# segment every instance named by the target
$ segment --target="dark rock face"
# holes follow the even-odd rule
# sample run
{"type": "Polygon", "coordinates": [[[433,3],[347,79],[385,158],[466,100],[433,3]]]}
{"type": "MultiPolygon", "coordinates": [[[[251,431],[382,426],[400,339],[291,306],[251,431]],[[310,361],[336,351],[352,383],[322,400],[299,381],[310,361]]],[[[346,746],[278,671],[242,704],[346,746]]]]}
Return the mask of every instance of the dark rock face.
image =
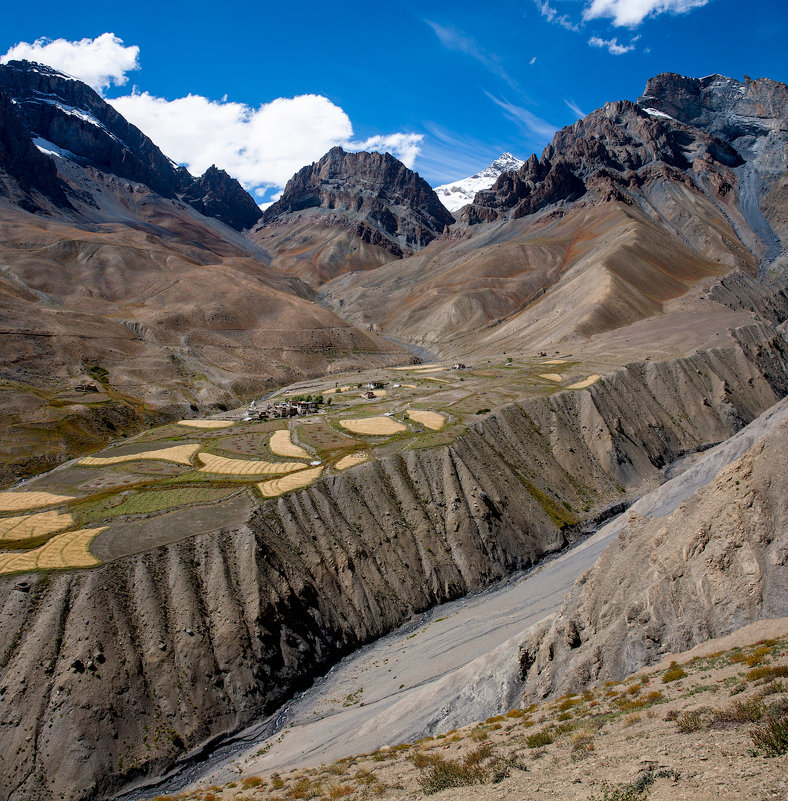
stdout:
{"type": "Polygon", "coordinates": [[[185,200],[206,215],[215,217],[240,230],[254,223],[260,216],[258,207],[237,182],[217,170],[196,180],[186,170],[169,160],[150,139],[124,118],[87,85],[43,65],[22,61],[12,61],[0,67],[0,90],[14,99],[22,121],[30,137],[40,137],[68,152],[71,159],[125,179],[142,183],[166,199],[183,196],[185,200]]]}
{"type": "Polygon", "coordinates": [[[336,212],[337,224],[354,225],[357,236],[366,242],[384,247],[396,256],[402,256],[405,250],[419,250],[442,233],[445,227],[455,222],[453,216],[443,207],[433,189],[418,175],[389,154],[372,152],[348,153],[336,146],[319,161],[301,169],[288,183],[281,199],[264,213],[263,223],[268,224],[292,213],[314,208],[336,212]]]}
{"type": "MultiPolygon", "coordinates": [[[[720,76],[695,79],[665,73],[649,80],[645,93],[636,104],[628,101],[612,102],[558,132],[539,160],[533,155],[516,174],[504,174],[490,190],[478,193],[466,216],[470,224],[506,217],[519,217],[563,201],[570,201],[601,187],[610,199],[625,199],[613,187],[628,191],[654,179],[683,180],[676,172],[682,172],[693,181],[697,175],[721,186],[727,182],[718,175],[752,163],[768,184],[784,173],[785,146],[788,141],[788,86],[765,78],[744,83],[720,76]]],[[[727,190],[736,181],[731,176],[727,190]]]]}
{"type": "Polygon", "coordinates": [[[263,213],[258,206],[237,180],[224,171],[213,165],[180,196],[186,202],[206,216],[214,217],[238,230],[249,228],[259,220],[263,213]]]}
{"type": "Polygon", "coordinates": [[[106,172],[145,184],[162,196],[171,198],[186,188],[189,177],[178,169],[139,129],[129,123],[93,90],[81,81],[69,78],[46,66],[22,61],[12,61],[0,67],[0,89],[15,98],[28,130],[106,172]]]}
{"type": "Polygon", "coordinates": [[[0,91],[0,195],[12,196],[23,209],[30,211],[39,211],[39,207],[31,196],[31,191],[38,191],[61,207],[69,207],[62,183],[58,178],[53,160],[38,150],[31,140],[23,123],[17,106],[11,97],[0,91]]]}

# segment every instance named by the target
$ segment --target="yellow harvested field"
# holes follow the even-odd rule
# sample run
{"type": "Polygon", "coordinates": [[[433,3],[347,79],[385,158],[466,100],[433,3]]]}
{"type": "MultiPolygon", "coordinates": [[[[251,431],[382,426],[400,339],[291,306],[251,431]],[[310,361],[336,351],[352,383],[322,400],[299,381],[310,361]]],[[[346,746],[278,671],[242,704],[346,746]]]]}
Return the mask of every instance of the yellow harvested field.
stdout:
{"type": "Polygon", "coordinates": [[[161,460],[190,465],[193,456],[200,448],[199,444],[175,446],[161,449],[117,456],[101,457],[84,457],[77,463],[87,466],[104,466],[143,459],[148,460],[161,460]]]}
{"type": "Polygon", "coordinates": [[[328,395],[337,393],[346,392],[352,389],[350,385],[337,388],[331,388],[323,391],[322,395],[328,395]]]}
{"type": "Polygon", "coordinates": [[[594,374],[589,376],[585,379],[579,382],[572,384],[567,387],[569,389],[583,389],[589,387],[602,377],[598,374],[594,374]]]}
{"type": "Polygon", "coordinates": [[[406,371],[417,370],[417,371],[439,367],[438,363],[431,363],[429,364],[412,365],[390,368],[394,371],[406,371]]]}
{"type": "Polygon", "coordinates": [[[221,420],[180,420],[177,424],[184,426],[201,429],[219,429],[229,427],[233,425],[233,421],[221,420]]]}
{"type": "Polygon", "coordinates": [[[7,541],[21,541],[45,536],[69,527],[74,522],[71,514],[52,511],[3,519],[0,519],[0,543],[7,541]]]}
{"type": "Polygon", "coordinates": [[[298,458],[311,458],[310,454],[302,448],[292,443],[290,431],[286,429],[274,431],[271,437],[269,444],[271,451],[276,454],[282,456],[298,458]]]}
{"type": "Polygon", "coordinates": [[[438,366],[421,366],[423,367],[414,368],[414,372],[420,374],[441,372],[446,371],[447,368],[438,366]]]}
{"type": "Polygon", "coordinates": [[[290,475],[260,483],[258,486],[263,496],[267,498],[279,496],[287,492],[305,487],[312,483],[319,478],[323,470],[322,466],[320,466],[290,475]]]}
{"type": "Polygon", "coordinates": [[[410,418],[430,429],[435,430],[439,430],[446,424],[446,418],[442,415],[438,413],[430,411],[409,409],[408,412],[410,418]]]}
{"type": "Polygon", "coordinates": [[[54,569],[88,567],[101,563],[89,551],[90,543],[108,527],[100,527],[79,530],[57,535],[40,547],[24,553],[0,553],[0,574],[41,569],[54,569]]]}
{"type": "Polygon", "coordinates": [[[0,492],[0,511],[16,511],[36,508],[58,504],[74,500],[69,496],[63,496],[45,492],[0,492]]]}
{"type": "Polygon", "coordinates": [[[307,465],[300,462],[282,462],[254,461],[238,459],[232,459],[208,453],[200,453],[197,459],[204,465],[198,469],[202,472],[232,475],[270,475],[290,473],[304,469],[307,465]]]}
{"type": "Polygon", "coordinates": [[[399,422],[391,418],[383,416],[375,416],[377,417],[357,418],[339,421],[341,426],[354,433],[361,434],[390,436],[407,430],[406,426],[399,422]]]}
{"type": "Polygon", "coordinates": [[[544,374],[539,374],[538,377],[552,382],[560,383],[563,379],[561,375],[557,373],[548,373],[544,374]]]}
{"type": "Polygon", "coordinates": [[[546,360],[541,363],[545,364],[550,365],[555,365],[566,364],[568,360],[563,360],[557,359],[559,360],[546,360]]]}
{"type": "Polygon", "coordinates": [[[401,384],[401,387],[409,388],[413,389],[417,389],[418,388],[417,385],[409,384],[401,384]]]}
{"type": "Polygon", "coordinates": [[[379,389],[375,389],[377,390],[371,390],[376,398],[383,397],[387,395],[387,390],[379,389]]]}
{"type": "Polygon", "coordinates": [[[335,469],[340,470],[344,470],[365,462],[369,460],[368,456],[361,454],[352,454],[341,458],[335,465],[335,469]]]}
{"type": "Polygon", "coordinates": [[[451,383],[449,380],[430,376],[425,376],[426,380],[429,380],[442,383],[451,383]]]}

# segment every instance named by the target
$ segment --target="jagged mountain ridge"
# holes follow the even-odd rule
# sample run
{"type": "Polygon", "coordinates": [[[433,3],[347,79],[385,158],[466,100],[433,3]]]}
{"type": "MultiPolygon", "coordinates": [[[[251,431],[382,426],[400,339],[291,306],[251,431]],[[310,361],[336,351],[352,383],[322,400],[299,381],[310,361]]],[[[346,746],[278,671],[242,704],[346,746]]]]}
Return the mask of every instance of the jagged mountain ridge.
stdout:
{"type": "Polygon", "coordinates": [[[458,211],[464,206],[472,202],[478,192],[490,188],[501,175],[506,172],[516,171],[525,163],[508,152],[504,152],[502,155],[481,171],[471,176],[435,187],[435,191],[444,206],[452,213],[458,211]]]}
{"type": "Polygon", "coordinates": [[[262,216],[258,206],[238,182],[223,171],[212,167],[199,179],[193,178],[185,168],[176,165],[162,153],[156,145],[137,128],[126,121],[117,111],[86,84],[44,65],[21,61],[10,61],[0,66],[0,92],[8,96],[16,106],[31,138],[46,153],[55,153],[120,177],[144,184],[161,196],[167,198],[181,197],[200,212],[219,219],[239,231],[252,225],[262,216]]]}
{"type": "Polygon", "coordinates": [[[454,220],[427,182],[388,153],[367,152],[349,153],[336,146],[318,161],[301,169],[287,184],[281,198],[265,211],[261,223],[250,234],[251,240],[271,251],[274,264],[313,283],[318,283],[348,270],[373,268],[421,249],[439,236],[454,220]]]}
{"type": "MultiPolygon", "coordinates": [[[[720,78],[696,84],[708,107],[723,103],[716,94],[723,93],[728,104],[707,131],[703,116],[693,116],[697,126],[655,110],[652,98],[645,107],[630,101],[611,102],[558,133],[539,159],[532,155],[518,171],[505,173],[461,212],[450,233],[412,257],[370,273],[338,278],[320,290],[347,319],[407,342],[450,356],[496,350],[536,349],[597,334],[661,314],[706,277],[738,269],[753,273],[760,267],[780,275],[785,263],[783,241],[786,235],[786,176],[779,168],[788,140],[788,97],[785,85],[766,79],[742,83],[720,78]],[[746,120],[746,137],[721,123],[724,118],[746,120]]],[[[695,88],[694,79],[658,75],[646,92],[670,91],[675,82],[695,88]]]]}

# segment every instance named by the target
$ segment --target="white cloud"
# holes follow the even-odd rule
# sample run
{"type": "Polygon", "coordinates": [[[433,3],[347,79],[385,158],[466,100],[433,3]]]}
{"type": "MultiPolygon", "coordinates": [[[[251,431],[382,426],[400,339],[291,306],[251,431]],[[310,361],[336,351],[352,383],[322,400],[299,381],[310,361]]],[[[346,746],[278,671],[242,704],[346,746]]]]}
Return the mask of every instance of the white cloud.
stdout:
{"type": "MultiPolygon", "coordinates": [[[[224,169],[251,191],[264,195],[266,189],[283,187],[296,171],[325,154],[331,147],[339,145],[348,150],[386,150],[412,168],[420,151],[423,135],[397,132],[356,140],[351,122],[345,111],[325,97],[312,94],[276,99],[257,108],[228,100],[214,101],[197,94],[170,100],[135,91],[131,94],[108,100],[123,116],[143,131],[169,156],[196,175],[202,174],[212,163],[224,169]]],[[[127,82],[126,72],[138,68],[139,47],[125,47],[122,40],[110,32],[94,38],[77,41],[39,39],[31,44],[23,42],[11,48],[1,60],[26,59],[44,63],[88,83],[99,92],[111,85],[121,86],[127,82]]]]}
{"type": "Polygon", "coordinates": [[[507,117],[518,124],[526,134],[537,139],[551,139],[559,128],[539,117],[529,110],[511,103],[502,98],[497,97],[488,92],[484,92],[488,98],[505,111],[507,117]]]}
{"type": "Polygon", "coordinates": [[[617,38],[606,40],[596,36],[592,36],[588,41],[588,44],[593,47],[602,48],[606,48],[608,52],[614,55],[621,55],[632,51],[636,48],[634,44],[626,45],[619,43],[617,38]]]}
{"type": "Polygon", "coordinates": [[[668,12],[676,14],[682,14],[707,4],[710,0],[594,0],[584,9],[583,16],[584,20],[604,18],[611,18],[615,26],[621,26],[634,27],[640,24],[646,17],[668,12]]]}
{"type": "Polygon", "coordinates": [[[388,152],[394,155],[409,168],[413,169],[415,161],[421,150],[422,134],[402,133],[396,133],[387,135],[377,135],[362,141],[349,141],[341,144],[348,150],[360,150],[388,152]]]}
{"type": "Polygon", "coordinates": [[[135,93],[109,101],[123,116],[142,130],[169,156],[198,176],[213,163],[224,169],[250,190],[281,187],[302,167],[321,157],[333,146],[340,145],[349,150],[372,149],[389,151],[411,168],[419,152],[422,134],[401,133],[375,136],[360,142],[354,139],[351,121],[343,109],[321,95],[304,95],[291,98],[279,98],[256,109],[241,103],[213,101],[198,95],[190,95],[170,101],[145,93],[135,93]]]}
{"type": "Polygon", "coordinates": [[[138,69],[139,46],[124,46],[123,41],[112,33],[105,33],[93,39],[85,38],[78,41],[68,41],[62,38],[54,40],[43,38],[38,39],[32,43],[21,42],[10,48],[0,59],[1,64],[13,59],[28,60],[45,64],[83,81],[99,92],[104,92],[110,85],[123,86],[127,81],[126,72],[138,69]]]}
{"type": "Polygon", "coordinates": [[[534,65],[536,62],[538,57],[534,56],[530,59],[529,64],[530,65],[534,65]]]}

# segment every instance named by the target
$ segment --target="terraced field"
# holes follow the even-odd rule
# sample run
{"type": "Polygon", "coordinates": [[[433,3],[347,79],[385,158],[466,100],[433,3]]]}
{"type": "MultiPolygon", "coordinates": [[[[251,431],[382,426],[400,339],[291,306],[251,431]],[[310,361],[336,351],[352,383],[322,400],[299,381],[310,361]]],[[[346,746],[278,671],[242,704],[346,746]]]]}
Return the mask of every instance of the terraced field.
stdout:
{"type": "Polygon", "coordinates": [[[566,358],[517,362],[490,363],[457,372],[439,364],[416,365],[347,378],[289,387],[277,394],[286,396],[308,391],[328,397],[321,413],[286,421],[241,421],[242,409],[222,419],[182,420],[150,430],[28,481],[23,489],[0,492],[0,572],[87,567],[192,535],[243,524],[255,506],[265,500],[308,486],[327,473],[349,470],[367,461],[411,448],[422,448],[450,442],[470,422],[493,407],[532,394],[587,387],[600,377],[600,364],[581,365],[566,358]],[[387,385],[370,400],[355,389],[381,379],[387,385]],[[561,363],[562,374],[544,372],[561,363]]]}

